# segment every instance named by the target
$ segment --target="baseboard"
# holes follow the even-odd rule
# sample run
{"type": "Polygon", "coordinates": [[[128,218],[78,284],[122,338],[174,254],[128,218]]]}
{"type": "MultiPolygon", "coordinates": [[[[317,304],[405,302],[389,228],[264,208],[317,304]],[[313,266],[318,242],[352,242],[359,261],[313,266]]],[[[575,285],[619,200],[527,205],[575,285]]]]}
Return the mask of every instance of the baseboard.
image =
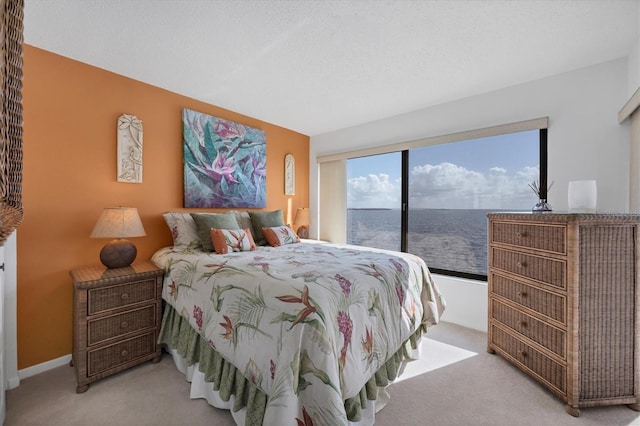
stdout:
{"type": "Polygon", "coordinates": [[[11,390],[17,388],[20,384],[20,378],[16,376],[17,377],[7,378],[6,382],[7,390],[11,390]]]}
{"type": "Polygon", "coordinates": [[[487,323],[488,300],[487,282],[459,278],[455,277],[433,274],[433,279],[442,293],[446,302],[446,307],[441,320],[486,333],[488,328],[487,323]]]}
{"type": "Polygon", "coordinates": [[[68,365],[73,357],[69,354],[64,356],[39,364],[20,370],[18,370],[18,380],[25,379],[50,370],[61,366],[68,365]]]}

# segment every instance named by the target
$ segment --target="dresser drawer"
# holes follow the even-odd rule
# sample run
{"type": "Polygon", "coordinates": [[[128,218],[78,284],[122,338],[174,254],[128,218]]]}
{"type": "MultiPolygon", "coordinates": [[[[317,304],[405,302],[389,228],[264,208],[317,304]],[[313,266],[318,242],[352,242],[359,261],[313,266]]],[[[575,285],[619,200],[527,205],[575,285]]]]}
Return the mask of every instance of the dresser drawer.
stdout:
{"type": "Polygon", "coordinates": [[[538,343],[563,358],[566,356],[566,334],[564,331],[546,324],[527,314],[512,308],[492,298],[491,302],[492,314],[492,318],[524,336],[538,343]]]}
{"type": "Polygon", "coordinates": [[[87,330],[87,342],[88,346],[92,346],[112,338],[141,330],[147,328],[155,327],[157,323],[156,314],[156,305],[154,304],[140,309],[137,309],[120,314],[88,321],[87,330]]]}
{"type": "Polygon", "coordinates": [[[93,315],[116,308],[134,304],[146,301],[156,301],[156,279],[149,279],[125,284],[93,289],[88,290],[87,311],[88,315],[93,315]]]}
{"type": "Polygon", "coordinates": [[[515,274],[523,277],[539,281],[551,286],[566,289],[566,261],[548,258],[507,250],[496,248],[492,248],[491,253],[491,267],[515,274]]]}
{"type": "Polygon", "coordinates": [[[146,334],[130,339],[122,341],[116,344],[88,352],[87,368],[88,376],[96,375],[110,369],[139,358],[156,353],[155,335],[156,336],[155,330],[146,334]]]}
{"type": "Polygon", "coordinates": [[[503,351],[518,364],[525,368],[554,388],[562,394],[566,394],[566,371],[565,367],[519,340],[510,334],[491,324],[491,330],[492,342],[495,346],[503,351]]]}
{"type": "Polygon", "coordinates": [[[549,318],[566,325],[566,298],[562,296],[509,278],[493,273],[489,277],[490,288],[490,292],[510,300],[521,306],[531,309],[549,318]]]}
{"type": "Polygon", "coordinates": [[[490,238],[492,243],[496,243],[507,244],[519,247],[537,249],[564,255],[566,254],[566,226],[562,225],[536,224],[529,224],[505,222],[494,222],[490,238]]]}

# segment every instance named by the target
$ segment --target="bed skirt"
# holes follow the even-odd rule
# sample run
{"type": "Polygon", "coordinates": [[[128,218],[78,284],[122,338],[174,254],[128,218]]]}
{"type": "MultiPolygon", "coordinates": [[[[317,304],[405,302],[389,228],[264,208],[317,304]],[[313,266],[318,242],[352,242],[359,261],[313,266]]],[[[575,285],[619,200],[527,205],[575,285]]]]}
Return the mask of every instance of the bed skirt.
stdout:
{"type": "MultiPolygon", "coordinates": [[[[208,344],[171,305],[164,303],[164,311],[159,341],[172,356],[177,369],[182,372],[191,384],[190,398],[205,398],[214,408],[229,409],[237,425],[260,426],[268,403],[268,397],[256,386],[245,378],[239,371],[208,344]]],[[[421,327],[376,373],[365,385],[357,396],[344,401],[345,410],[350,425],[367,426],[375,424],[375,413],[384,407],[389,400],[389,395],[385,389],[399,374],[406,361],[419,358],[419,348],[418,341],[425,329],[421,327]]]]}

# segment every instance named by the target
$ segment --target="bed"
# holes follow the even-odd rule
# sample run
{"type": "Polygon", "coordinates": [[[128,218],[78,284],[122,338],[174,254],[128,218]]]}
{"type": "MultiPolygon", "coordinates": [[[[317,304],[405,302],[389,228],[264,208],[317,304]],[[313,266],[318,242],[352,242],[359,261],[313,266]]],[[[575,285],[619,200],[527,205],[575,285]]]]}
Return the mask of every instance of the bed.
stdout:
{"type": "Polygon", "coordinates": [[[263,424],[322,425],[373,424],[375,412],[387,396],[383,389],[395,379],[403,362],[414,356],[418,341],[427,328],[438,323],[445,304],[423,260],[410,254],[345,245],[339,245],[295,238],[277,246],[254,246],[245,251],[211,252],[198,245],[197,240],[184,244],[173,229],[174,245],[157,251],[151,259],[165,270],[163,292],[164,308],[160,341],[174,357],[176,365],[192,383],[191,397],[206,397],[213,406],[230,409],[237,424],[256,425],[263,424]]]}

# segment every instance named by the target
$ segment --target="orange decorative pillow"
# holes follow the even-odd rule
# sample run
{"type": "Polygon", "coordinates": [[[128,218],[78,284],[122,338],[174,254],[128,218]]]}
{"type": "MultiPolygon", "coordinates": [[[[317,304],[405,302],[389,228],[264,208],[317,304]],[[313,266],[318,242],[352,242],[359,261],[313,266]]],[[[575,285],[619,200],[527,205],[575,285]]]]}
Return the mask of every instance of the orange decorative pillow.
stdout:
{"type": "Polygon", "coordinates": [[[252,237],[251,231],[247,228],[243,229],[225,229],[211,228],[211,238],[214,248],[216,254],[225,254],[229,252],[250,251],[255,250],[256,246],[252,237]]]}
{"type": "Polygon", "coordinates": [[[275,247],[288,244],[297,243],[301,242],[298,236],[289,226],[285,225],[284,226],[270,227],[263,227],[262,230],[263,234],[269,245],[275,247]]]}

